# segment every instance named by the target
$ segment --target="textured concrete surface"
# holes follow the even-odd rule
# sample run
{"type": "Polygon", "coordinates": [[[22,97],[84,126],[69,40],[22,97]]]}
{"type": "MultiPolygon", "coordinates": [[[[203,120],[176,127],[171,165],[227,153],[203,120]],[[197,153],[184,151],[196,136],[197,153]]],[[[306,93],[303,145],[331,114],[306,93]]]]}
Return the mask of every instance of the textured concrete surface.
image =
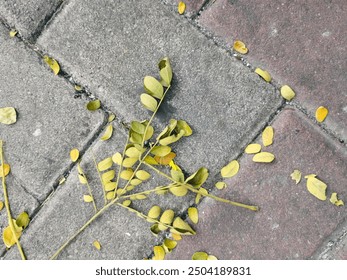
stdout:
{"type": "Polygon", "coordinates": [[[37,35],[42,29],[43,27],[59,6],[62,4],[63,0],[0,0],[0,18],[3,18],[11,27],[19,31],[21,35],[30,40],[34,40],[37,35]]]}
{"type": "Polygon", "coordinates": [[[86,100],[73,99],[74,88],[63,79],[55,76],[44,63],[41,58],[28,48],[16,38],[10,38],[4,27],[0,24],[0,77],[0,107],[15,107],[17,114],[17,123],[10,125],[1,124],[0,136],[6,144],[6,156],[11,165],[12,173],[26,190],[40,200],[44,199],[52,189],[53,183],[69,166],[69,151],[75,147],[82,149],[103,122],[103,115],[98,112],[91,113],[85,109],[86,100]]]}
{"type": "Polygon", "coordinates": [[[204,11],[199,19],[200,24],[217,36],[221,37],[230,45],[237,39],[245,42],[249,49],[248,60],[253,64],[269,71],[276,80],[283,84],[288,84],[298,93],[295,101],[301,103],[313,116],[316,109],[320,106],[326,106],[330,112],[325,122],[327,128],[334,131],[340,138],[346,142],[347,138],[346,120],[347,116],[347,78],[346,74],[347,64],[345,47],[347,43],[347,4],[346,0],[320,1],[267,1],[259,0],[253,1],[241,0],[237,1],[219,0],[204,11]]]}
{"type": "Polygon", "coordinates": [[[275,132],[274,145],[262,149],[274,154],[276,158],[272,164],[256,163],[252,161],[252,155],[244,155],[240,161],[240,172],[234,177],[226,180],[228,187],[224,190],[216,192],[218,196],[259,206],[261,211],[255,212],[230,206],[208,199],[204,200],[199,207],[201,218],[197,227],[197,235],[183,240],[169,257],[175,259],[189,259],[195,251],[205,251],[216,256],[220,259],[302,259],[309,258],[321,244],[336,228],[346,218],[347,212],[345,207],[338,207],[330,203],[329,199],[332,192],[337,192],[340,199],[346,201],[347,197],[346,183],[347,155],[344,149],[321,133],[299,113],[290,109],[286,109],[278,116],[273,124],[275,132]],[[328,185],[327,191],[328,201],[320,201],[309,193],[306,188],[306,179],[303,178],[297,186],[290,176],[294,169],[298,169],[305,175],[314,173],[328,185]]]}
{"type": "Polygon", "coordinates": [[[76,80],[85,85],[102,100],[107,101],[106,105],[127,121],[148,118],[149,114],[139,105],[139,97],[143,90],[143,78],[147,75],[158,76],[157,63],[164,56],[170,57],[174,73],[173,87],[168,94],[158,117],[165,124],[170,118],[185,119],[192,127],[195,134],[180,145],[179,152],[182,156],[179,161],[190,173],[202,166],[215,170],[238,153],[238,149],[253,137],[254,133],[280,104],[281,100],[272,86],[265,83],[255,74],[230,57],[208,40],[186,21],[170,11],[158,1],[97,1],[93,0],[82,6],[79,1],[71,1],[39,39],[38,43],[61,62],[65,68],[76,80]],[[192,162],[191,158],[200,159],[192,162]]]}

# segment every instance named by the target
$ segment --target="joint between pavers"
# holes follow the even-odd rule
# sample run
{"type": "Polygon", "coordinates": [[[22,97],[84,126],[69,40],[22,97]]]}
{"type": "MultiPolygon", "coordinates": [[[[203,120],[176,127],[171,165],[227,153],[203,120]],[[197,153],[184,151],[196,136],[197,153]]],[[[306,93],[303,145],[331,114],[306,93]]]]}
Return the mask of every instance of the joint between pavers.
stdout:
{"type": "Polygon", "coordinates": [[[194,20],[201,15],[202,12],[206,9],[213,5],[216,1],[217,0],[205,0],[201,7],[200,8],[192,17],[193,21],[194,20]]]}

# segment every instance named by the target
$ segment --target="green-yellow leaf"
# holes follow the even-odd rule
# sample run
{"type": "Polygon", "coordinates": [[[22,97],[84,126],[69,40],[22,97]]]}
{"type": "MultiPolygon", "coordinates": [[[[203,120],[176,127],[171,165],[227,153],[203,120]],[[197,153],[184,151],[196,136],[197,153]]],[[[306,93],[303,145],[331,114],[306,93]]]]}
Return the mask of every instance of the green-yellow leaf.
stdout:
{"type": "Polygon", "coordinates": [[[167,86],[171,84],[172,76],[172,70],[169,59],[170,58],[166,57],[159,62],[158,67],[159,65],[160,76],[167,86]]]}
{"type": "Polygon", "coordinates": [[[143,93],[140,97],[141,101],[141,102],[145,108],[153,112],[155,111],[158,105],[158,103],[156,99],[148,94],[143,93]]]}
{"type": "Polygon", "coordinates": [[[180,233],[187,234],[195,234],[195,232],[190,226],[187,222],[183,221],[180,217],[176,217],[173,223],[173,227],[176,228],[174,229],[180,233]]]}
{"type": "Polygon", "coordinates": [[[101,105],[100,100],[95,100],[88,102],[86,106],[89,111],[95,111],[99,109],[101,105]]]}
{"type": "Polygon", "coordinates": [[[151,233],[155,236],[159,236],[157,235],[161,232],[160,231],[158,228],[158,224],[154,223],[156,224],[153,224],[150,228],[151,233]]]}
{"type": "Polygon", "coordinates": [[[195,207],[189,207],[188,210],[188,215],[191,221],[195,224],[199,223],[198,222],[198,209],[195,207]]]}
{"type": "Polygon", "coordinates": [[[208,260],[218,260],[218,258],[213,255],[208,255],[207,261],[208,260]]]}
{"type": "Polygon", "coordinates": [[[184,132],[184,136],[187,137],[191,135],[192,135],[192,130],[190,126],[188,125],[186,121],[182,120],[178,120],[177,122],[176,131],[180,132],[182,129],[184,132]]]}
{"type": "Polygon", "coordinates": [[[118,152],[116,153],[112,156],[112,160],[115,164],[120,165],[122,164],[122,159],[123,161],[122,155],[118,152]]]}
{"type": "Polygon", "coordinates": [[[113,127],[111,123],[110,125],[108,125],[103,135],[100,139],[103,141],[105,141],[111,138],[113,131],[113,127]]]}
{"type": "Polygon", "coordinates": [[[106,183],[104,187],[105,187],[105,191],[107,192],[115,190],[117,186],[117,182],[109,182],[107,183],[106,183]]]}
{"type": "Polygon", "coordinates": [[[171,252],[177,245],[177,241],[169,239],[166,238],[164,241],[163,246],[165,246],[168,250],[168,252],[171,252]]]}
{"type": "Polygon", "coordinates": [[[131,133],[130,140],[129,138],[130,142],[131,142],[135,144],[141,144],[143,139],[143,136],[133,131],[131,133]]]}
{"type": "Polygon", "coordinates": [[[147,196],[142,194],[139,194],[135,196],[135,199],[140,200],[142,200],[147,198],[147,196]]]}
{"type": "Polygon", "coordinates": [[[295,179],[296,184],[297,184],[301,181],[301,177],[302,175],[300,171],[298,170],[294,170],[292,174],[291,173],[291,177],[294,181],[295,179]]]}
{"type": "Polygon", "coordinates": [[[42,57],[44,58],[43,59],[48,65],[52,70],[56,76],[59,72],[60,70],[60,67],[58,63],[55,59],[50,57],[46,55],[42,57]]]}
{"type": "Polygon", "coordinates": [[[153,251],[154,251],[154,255],[152,259],[155,260],[164,260],[165,256],[165,251],[163,247],[161,246],[154,246],[153,251]]]}
{"type": "Polygon", "coordinates": [[[3,234],[3,241],[7,248],[9,248],[16,244],[16,241],[15,237],[16,236],[18,241],[22,233],[21,231],[17,231],[15,230],[15,236],[13,234],[13,233],[10,226],[8,226],[4,229],[3,234]]]}
{"type": "Polygon", "coordinates": [[[125,158],[123,161],[123,166],[126,168],[131,168],[138,160],[138,158],[125,158]]]}
{"type": "Polygon", "coordinates": [[[147,215],[149,218],[153,219],[157,219],[159,216],[161,212],[161,208],[158,206],[156,205],[152,207],[149,211],[147,215]]]}
{"type": "Polygon", "coordinates": [[[131,185],[136,186],[140,185],[142,182],[141,180],[137,179],[132,179],[130,182],[131,185]]]}
{"type": "Polygon", "coordinates": [[[158,165],[158,163],[154,158],[150,156],[146,156],[146,158],[144,160],[147,164],[152,165],[158,165]]]}
{"type": "Polygon", "coordinates": [[[148,140],[153,136],[154,132],[154,128],[152,126],[148,126],[146,133],[144,136],[144,140],[146,141],[148,140]]]}
{"type": "Polygon", "coordinates": [[[108,121],[108,123],[110,123],[117,117],[113,114],[109,114],[108,121]]]}
{"type": "Polygon", "coordinates": [[[110,168],[111,168],[111,167],[113,163],[113,162],[111,157],[110,157],[108,158],[107,158],[103,160],[98,163],[98,170],[100,171],[104,171],[110,168]]]}
{"type": "Polygon", "coordinates": [[[126,169],[128,170],[123,170],[120,174],[120,178],[121,178],[125,180],[130,180],[132,178],[133,174],[133,170],[131,169],[126,169]]]}
{"type": "Polygon", "coordinates": [[[113,170],[109,170],[111,171],[108,171],[104,173],[101,175],[103,183],[105,184],[109,182],[113,179],[115,178],[115,171],[113,170]]]}
{"type": "Polygon", "coordinates": [[[26,212],[22,212],[17,218],[16,221],[16,225],[19,227],[24,229],[25,228],[28,226],[30,220],[29,216],[26,212]]]}
{"type": "Polygon", "coordinates": [[[327,116],[329,111],[328,110],[328,109],[322,106],[321,106],[317,108],[315,115],[317,121],[321,123],[322,122],[324,121],[327,116]]]}
{"type": "Polygon", "coordinates": [[[208,193],[209,192],[205,189],[201,187],[200,189],[199,187],[199,193],[197,193],[195,200],[195,204],[199,204],[200,201],[202,196],[206,196],[208,193]]]}
{"type": "Polygon", "coordinates": [[[288,101],[292,100],[295,96],[295,92],[287,85],[283,85],[285,86],[282,86],[280,90],[282,97],[288,101]]]}
{"type": "Polygon", "coordinates": [[[207,179],[209,175],[209,174],[208,170],[204,167],[202,167],[196,172],[192,175],[186,179],[186,183],[187,183],[196,188],[199,188],[207,179]]]}
{"type": "Polygon", "coordinates": [[[137,149],[138,148],[133,147],[129,147],[126,151],[125,154],[126,156],[134,158],[139,158],[142,153],[142,152],[137,149]]]}
{"type": "Polygon", "coordinates": [[[215,185],[216,188],[220,190],[225,188],[226,187],[226,183],[224,182],[217,182],[215,185]]]}
{"type": "Polygon", "coordinates": [[[256,73],[261,77],[267,82],[270,82],[271,80],[271,75],[266,71],[259,68],[257,68],[255,69],[255,73],[256,73]]]}
{"type": "Polygon", "coordinates": [[[172,223],[174,216],[174,211],[170,209],[164,211],[160,218],[160,222],[163,223],[158,225],[159,230],[161,230],[162,231],[167,229],[167,227],[162,224],[172,225],[170,224],[172,223]]]}
{"type": "Polygon", "coordinates": [[[5,108],[0,108],[0,123],[9,125],[12,124],[16,123],[17,119],[17,115],[15,109],[12,107],[3,107],[5,108]]]}
{"type": "Polygon", "coordinates": [[[205,252],[195,252],[192,257],[192,260],[207,260],[208,258],[208,254],[205,252]]]}
{"type": "Polygon", "coordinates": [[[83,198],[84,201],[88,203],[92,202],[93,201],[93,197],[89,195],[84,195],[83,198]]]}
{"type": "Polygon", "coordinates": [[[75,90],[79,92],[82,91],[82,86],[80,85],[75,84],[74,87],[75,90]]]}
{"type": "Polygon", "coordinates": [[[234,160],[232,161],[221,169],[221,176],[224,178],[229,178],[234,176],[238,173],[239,169],[239,164],[237,160],[234,160]]]}
{"type": "Polygon", "coordinates": [[[177,185],[179,186],[173,186],[169,188],[169,191],[174,195],[178,197],[180,197],[184,196],[188,193],[188,189],[185,187],[181,185],[177,185]]]}
{"type": "Polygon", "coordinates": [[[15,37],[18,32],[17,30],[13,29],[11,30],[10,30],[9,34],[11,38],[15,37]]]}
{"type": "Polygon", "coordinates": [[[72,149],[70,152],[70,160],[71,158],[72,162],[76,162],[78,160],[79,156],[79,150],[77,149],[72,149]]]}
{"type": "Polygon", "coordinates": [[[264,130],[262,134],[262,138],[263,144],[265,147],[271,145],[273,143],[274,131],[272,127],[271,126],[267,126],[264,130]]]}
{"type": "Polygon", "coordinates": [[[101,243],[100,245],[99,240],[98,242],[97,240],[93,242],[93,246],[98,250],[102,249],[101,248],[101,243]]]}
{"type": "Polygon", "coordinates": [[[245,153],[250,154],[255,154],[261,151],[261,146],[260,144],[252,143],[254,144],[250,144],[246,147],[245,152],[245,153]]]}
{"type": "Polygon", "coordinates": [[[4,169],[5,178],[10,172],[10,165],[5,163],[4,165],[0,165],[0,178],[4,177],[3,176],[3,171],[4,169]]]}
{"type": "Polygon", "coordinates": [[[127,207],[129,207],[131,205],[132,201],[130,200],[126,200],[122,202],[122,206],[123,205],[127,207]]]}
{"type": "Polygon", "coordinates": [[[172,179],[174,179],[174,181],[181,183],[185,182],[184,181],[184,175],[182,171],[180,170],[175,170],[173,169],[170,171],[172,179]]]}
{"type": "Polygon", "coordinates": [[[158,146],[154,147],[151,151],[152,154],[156,156],[163,157],[167,155],[171,152],[171,147],[167,146],[158,146]]]}
{"type": "Polygon", "coordinates": [[[335,192],[331,194],[330,202],[335,205],[338,206],[343,206],[344,204],[344,202],[342,200],[338,199],[337,194],[336,192],[335,192]]]}
{"type": "Polygon", "coordinates": [[[178,12],[180,15],[184,14],[184,13],[186,9],[186,4],[183,2],[181,0],[178,4],[178,12]]]}
{"type": "Polygon", "coordinates": [[[245,44],[244,42],[238,40],[234,42],[233,47],[234,50],[242,54],[246,54],[248,53],[248,49],[245,44]]]}
{"type": "Polygon", "coordinates": [[[264,163],[268,163],[272,162],[275,158],[275,157],[272,153],[266,152],[260,152],[262,153],[255,154],[253,158],[253,161],[256,162],[264,163]]]}
{"type": "Polygon", "coordinates": [[[3,209],[4,205],[4,204],[1,200],[0,202],[0,211],[3,209]]]}
{"type": "Polygon", "coordinates": [[[326,199],[326,191],[327,185],[323,182],[320,180],[314,177],[308,177],[307,180],[307,188],[310,193],[320,200],[325,201],[326,199]]]}
{"type": "Polygon", "coordinates": [[[144,134],[146,126],[143,124],[137,121],[132,121],[131,124],[131,129],[137,133],[142,135],[143,134],[144,134]]]}
{"type": "Polygon", "coordinates": [[[151,177],[150,173],[147,172],[143,170],[140,170],[136,172],[136,177],[141,180],[143,181],[147,180],[151,177]]]}
{"type": "Polygon", "coordinates": [[[164,92],[162,84],[156,79],[155,78],[150,76],[146,76],[144,79],[144,86],[146,93],[150,94],[150,95],[159,99],[161,99],[163,96],[163,92],[164,92]]]}

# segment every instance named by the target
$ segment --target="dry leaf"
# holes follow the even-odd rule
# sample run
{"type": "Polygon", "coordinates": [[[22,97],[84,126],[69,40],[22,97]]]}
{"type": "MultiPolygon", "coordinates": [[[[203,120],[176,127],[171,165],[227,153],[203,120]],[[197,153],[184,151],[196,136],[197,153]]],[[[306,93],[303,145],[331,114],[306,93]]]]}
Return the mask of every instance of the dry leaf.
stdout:
{"type": "Polygon", "coordinates": [[[233,47],[234,50],[242,54],[246,54],[248,53],[248,49],[245,44],[242,41],[238,41],[238,40],[234,42],[233,47]]]}
{"type": "Polygon", "coordinates": [[[280,92],[283,98],[289,101],[293,99],[295,96],[295,92],[287,85],[285,85],[281,87],[280,92]]]}
{"type": "Polygon", "coordinates": [[[22,212],[17,218],[15,224],[16,222],[16,224],[19,228],[23,228],[23,229],[27,227],[29,223],[30,219],[28,214],[26,212],[22,212]]]}
{"type": "Polygon", "coordinates": [[[195,252],[192,257],[192,260],[207,260],[208,258],[208,254],[205,252],[195,252]]]}
{"type": "Polygon", "coordinates": [[[250,144],[246,147],[245,152],[245,153],[250,154],[255,154],[261,151],[261,145],[259,144],[250,144]]]}
{"type": "Polygon", "coordinates": [[[165,256],[165,251],[163,247],[161,246],[154,246],[153,251],[154,251],[154,255],[152,259],[155,260],[164,260],[165,256]]]}
{"type": "Polygon", "coordinates": [[[4,204],[1,200],[0,202],[0,211],[3,209],[4,205],[4,204]]]}
{"type": "Polygon", "coordinates": [[[174,195],[178,197],[180,197],[184,196],[188,193],[188,189],[185,187],[180,185],[178,186],[173,186],[169,188],[169,191],[174,195]]]}
{"type": "Polygon", "coordinates": [[[174,211],[170,209],[164,211],[160,218],[160,221],[162,224],[159,224],[158,227],[160,231],[166,230],[167,228],[166,226],[162,225],[163,224],[171,225],[172,222],[174,217],[174,211]]]}
{"type": "Polygon", "coordinates": [[[84,201],[88,203],[92,202],[93,200],[92,196],[88,195],[84,195],[83,198],[84,201]]]}
{"type": "Polygon", "coordinates": [[[163,157],[167,155],[171,152],[171,147],[167,146],[157,146],[151,149],[151,153],[156,156],[163,157]]]}
{"type": "Polygon", "coordinates": [[[149,218],[153,219],[157,219],[159,216],[161,212],[161,208],[158,206],[156,205],[152,207],[149,211],[147,215],[149,218]]]}
{"type": "Polygon", "coordinates": [[[122,159],[123,161],[122,155],[118,152],[116,153],[112,156],[112,160],[115,164],[120,165],[122,164],[122,159]]]}
{"type": "Polygon", "coordinates": [[[44,57],[43,55],[43,60],[47,63],[54,73],[56,76],[59,73],[60,69],[60,67],[58,63],[55,59],[50,57],[46,55],[44,57]]]}
{"type": "Polygon", "coordinates": [[[239,169],[239,162],[238,164],[237,160],[233,160],[227,165],[221,169],[221,176],[224,178],[229,178],[234,176],[238,173],[239,169]]]}
{"type": "Polygon", "coordinates": [[[93,100],[89,102],[88,102],[86,106],[86,108],[90,111],[95,111],[99,109],[101,105],[101,104],[100,100],[93,100]]]}
{"type": "Polygon", "coordinates": [[[100,171],[104,171],[108,169],[112,166],[113,162],[111,157],[107,158],[99,162],[97,166],[98,166],[98,170],[100,171]]]}
{"type": "Polygon", "coordinates": [[[273,143],[274,131],[272,127],[271,126],[267,126],[262,133],[262,138],[263,144],[265,147],[271,145],[273,143]]]}
{"type": "Polygon", "coordinates": [[[5,108],[0,108],[0,123],[6,124],[8,125],[16,123],[17,119],[17,115],[15,109],[12,107],[3,107],[5,108]]]}
{"type": "Polygon", "coordinates": [[[79,150],[77,149],[72,149],[70,152],[70,157],[72,161],[72,162],[76,162],[78,160],[79,156],[79,150]]]}
{"type": "Polygon", "coordinates": [[[74,89],[79,92],[82,91],[82,86],[75,84],[74,89]]]}
{"type": "Polygon", "coordinates": [[[179,217],[176,217],[173,223],[173,225],[174,229],[175,229],[173,233],[191,234],[195,234],[195,232],[190,226],[190,225],[179,217]]]}
{"type": "Polygon", "coordinates": [[[195,224],[199,223],[198,222],[198,209],[195,207],[189,207],[188,210],[188,215],[191,221],[195,224]]]}
{"type": "Polygon", "coordinates": [[[307,178],[307,188],[309,192],[317,198],[323,201],[327,200],[326,199],[326,190],[327,186],[325,183],[318,179],[312,176],[311,176],[307,178]]]}
{"type": "Polygon", "coordinates": [[[169,249],[166,251],[171,252],[177,245],[177,241],[169,239],[166,238],[164,241],[163,245],[165,250],[165,248],[169,249]]]}
{"type": "Polygon", "coordinates": [[[184,14],[184,13],[186,9],[186,4],[183,2],[181,0],[178,4],[178,12],[180,15],[184,14]]]}
{"type": "Polygon", "coordinates": [[[136,172],[136,177],[141,180],[143,181],[147,180],[152,176],[149,173],[143,170],[140,170],[136,172]]]}
{"type": "Polygon", "coordinates": [[[121,178],[125,180],[130,180],[132,178],[133,174],[133,170],[129,168],[129,169],[121,171],[120,175],[120,179],[121,178]]]}
{"type": "Polygon", "coordinates": [[[171,237],[175,240],[177,241],[182,240],[182,236],[179,234],[175,233],[171,233],[171,237]]]}
{"type": "Polygon", "coordinates": [[[342,200],[338,199],[337,194],[336,192],[335,192],[331,194],[330,202],[335,205],[338,206],[343,206],[344,204],[344,202],[342,200]]]}
{"type": "Polygon", "coordinates": [[[291,173],[291,178],[296,181],[296,185],[297,184],[301,181],[301,177],[302,175],[300,171],[298,170],[294,170],[292,174],[291,173]]]}
{"type": "Polygon", "coordinates": [[[218,258],[213,255],[208,255],[207,261],[208,260],[218,260],[218,258]]]}
{"type": "Polygon", "coordinates": [[[4,171],[5,177],[9,174],[10,170],[10,165],[5,163],[4,165],[0,165],[0,178],[4,177],[3,176],[3,169],[4,171]]]}
{"type": "MultiPolygon", "coordinates": [[[[8,226],[4,229],[3,234],[3,241],[7,248],[9,248],[16,244],[15,236],[14,236],[10,226],[8,226]]],[[[15,234],[17,238],[18,239],[19,239],[22,233],[21,229],[16,229],[15,227],[15,234]]]]}
{"type": "Polygon", "coordinates": [[[176,156],[176,154],[172,152],[170,152],[170,153],[163,157],[157,156],[154,157],[154,159],[157,165],[158,164],[165,165],[169,165],[173,160],[176,156]]]}
{"type": "Polygon", "coordinates": [[[15,37],[18,32],[17,30],[13,29],[9,32],[9,34],[11,38],[15,37]]]}
{"type": "Polygon", "coordinates": [[[113,127],[111,123],[106,129],[104,134],[103,135],[100,139],[103,141],[105,141],[111,138],[113,131],[113,127]]]}
{"type": "Polygon", "coordinates": [[[220,190],[225,188],[226,187],[226,183],[224,182],[217,182],[215,185],[216,188],[220,190]]]}
{"type": "Polygon", "coordinates": [[[108,118],[108,123],[112,122],[115,118],[116,116],[114,114],[110,114],[108,118]]]}
{"type": "Polygon", "coordinates": [[[267,82],[270,82],[271,80],[271,75],[266,71],[259,68],[257,68],[255,69],[255,73],[256,73],[261,77],[267,82]]]}
{"type": "Polygon", "coordinates": [[[98,250],[102,249],[101,248],[101,243],[100,245],[99,240],[98,242],[97,240],[93,242],[93,246],[98,250]]]}
{"type": "Polygon", "coordinates": [[[123,160],[123,166],[126,168],[131,168],[138,160],[138,158],[127,158],[123,160]]]}
{"type": "Polygon", "coordinates": [[[315,115],[317,121],[321,123],[322,122],[324,121],[328,114],[328,109],[322,106],[319,106],[321,107],[317,108],[315,115]]]}
{"type": "MultiPolygon", "coordinates": [[[[156,98],[161,99],[163,96],[163,92],[164,92],[162,84],[156,79],[155,78],[150,76],[146,76],[144,79],[144,86],[146,93],[156,98]]],[[[142,134],[141,132],[140,134],[142,134]]]]}
{"type": "Polygon", "coordinates": [[[272,162],[275,158],[275,157],[272,153],[266,152],[260,152],[262,153],[255,154],[253,158],[253,161],[256,162],[264,163],[268,163],[272,162]]]}
{"type": "Polygon", "coordinates": [[[145,108],[153,112],[155,111],[158,105],[158,103],[155,98],[151,96],[148,94],[143,93],[140,97],[141,101],[141,102],[145,108]]]}

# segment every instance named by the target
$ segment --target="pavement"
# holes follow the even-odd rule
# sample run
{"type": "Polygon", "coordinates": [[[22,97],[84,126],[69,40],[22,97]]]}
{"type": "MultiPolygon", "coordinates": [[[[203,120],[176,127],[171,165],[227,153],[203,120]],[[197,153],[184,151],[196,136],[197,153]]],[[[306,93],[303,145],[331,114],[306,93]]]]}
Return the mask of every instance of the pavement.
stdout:
{"type": "MultiPolygon", "coordinates": [[[[7,179],[12,215],[16,216],[25,210],[32,219],[19,240],[28,259],[49,259],[63,243],[94,215],[92,204],[82,201],[87,189],[79,181],[76,163],[71,162],[69,154],[74,147],[80,150],[82,168],[85,172],[95,195],[96,206],[100,209],[104,203],[102,188],[93,164],[93,153],[98,162],[118,152],[122,153],[130,121],[149,119],[151,115],[140,105],[140,95],[143,91],[143,78],[148,75],[158,77],[157,63],[165,56],[170,58],[174,74],[172,85],[152,125],[158,134],[172,118],[185,120],[193,128],[193,135],[180,140],[173,148],[177,156],[174,161],[189,175],[204,165],[209,171],[209,177],[204,186],[212,194],[231,200],[259,206],[260,210],[255,212],[206,198],[195,205],[195,195],[180,196],[152,194],[147,199],[133,201],[132,207],[146,214],[152,205],[160,205],[162,209],[173,209],[177,215],[186,218],[188,207],[197,206],[200,220],[195,226],[196,235],[184,237],[165,259],[190,259],[195,251],[204,251],[221,259],[347,259],[347,211],[345,206],[336,206],[329,202],[331,193],[336,192],[339,198],[347,202],[347,82],[346,73],[347,3],[343,0],[319,1],[279,1],[211,0],[185,1],[187,8],[183,15],[177,13],[177,0],[103,1],[52,0],[12,1],[0,0],[0,107],[15,107],[17,112],[17,123],[10,125],[0,124],[0,139],[4,140],[5,157],[12,169],[7,179]],[[262,143],[261,133],[268,124],[275,128],[274,143],[262,149],[275,155],[273,163],[256,163],[244,150],[249,143],[262,143]],[[305,177],[298,185],[289,177],[295,168],[304,174],[315,174],[327,184],[327,201],[320,201],[307,191],[305,177]],[[219,191],[213,184],[222,180],[219,170],[234,158],[240,163],[240,170],[236,176],[224,179],[227,187],[219,191]],[[297,96],[289,103],[280,96],[280,87],[286,84],[293,88],[297,96]],[[59,61],[61,72],[55,76],[43,59],[45,54],[59,61]],[[109,124],[108,117],[115,114],[113,137],[106,141],[99,140],[109,124]],[[329,108],[329,114],[323,123],[315,121],[315,111],[320,105],[329,108]],[[245,55],[236,54],[232,49],[234,40],[242,40],[250,52],[245,55]],[[266,82],[253,71],[258,67],[267,70],[272,76],[272,82],[266,82]],[[87,111],[86,104],[95,97],[101,101],[102,107],[95,111],[87,111]],[[11,39],[9,31],[14,29],[19,32],[11,39]],[[75,85],[83,86],[82,92],[75,90],[75,85]]],[[[162,244],[167,232],[154,236],[150,230],[151,224],[123,207],[112,205],[75,238],[59,255],[57,259],[145,259],[152,256],[154,246],[162,244]],[[92,246],[95,240],[101,243],[101,251],[92,246]]],[[[143,190],[167,184],[167,180],[158,174],[152,174],[151,178],[140,186],[143,190]]],[[[0,245],[0,259],[20,259],[16,246],[9,249],[0,245]]],[[[0,210],[0,231],[7,226],[6,210],[0,210]]],[[[0,190],[0,202],[5,200],[0,190]]]]}

